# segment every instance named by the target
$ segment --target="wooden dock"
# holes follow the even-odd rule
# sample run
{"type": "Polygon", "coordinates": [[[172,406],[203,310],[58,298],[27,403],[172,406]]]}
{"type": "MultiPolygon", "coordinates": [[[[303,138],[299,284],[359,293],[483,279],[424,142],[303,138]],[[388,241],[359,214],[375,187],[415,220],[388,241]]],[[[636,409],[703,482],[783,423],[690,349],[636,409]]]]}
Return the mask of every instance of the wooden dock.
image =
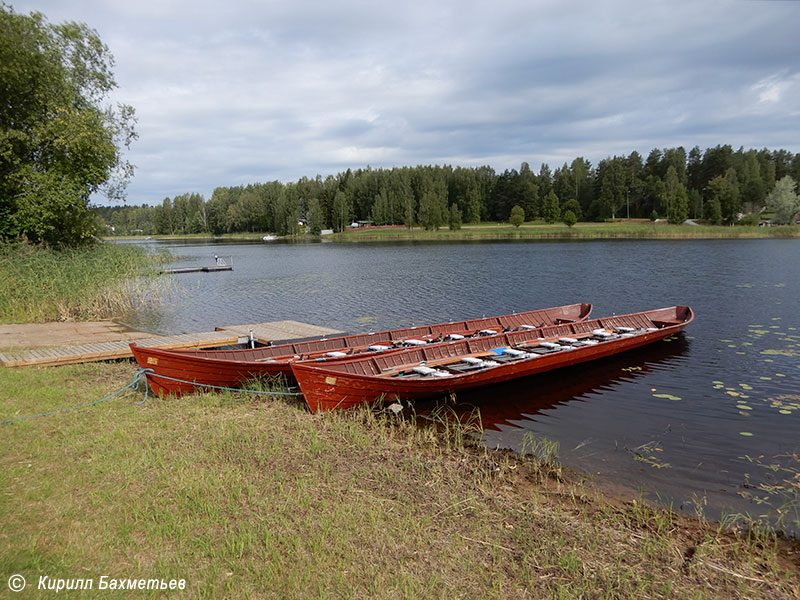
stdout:
{"type": "Polygon", "coordinates": [[[231,265],[215,265],[211,266],[191,267],[168,268],[161,271],[162,273],[169,274],[178,274],[185,273],[206,272],[233,271],[233,266],[231,265]]]}
{"type": "Polygon", "coordinates": [[[0,365],[5,367],[36,366],[49,366],[132,357],[129,343],[135,340],[138,345],[168,349],[189,349],[206,348],[244,343],[252,329],[255,339],[262,341],[281,341],[338,334],[337,330],[294,321],[283,321],[233,326],[218,327],[216,331],[165,336],[136,331],[112,321],[95,322],[57,323],[23,325],[0,325],[0,365]],[[75,340],[81,340],[81,344],[75,344],[75,340]]]}
{"type": "Polygon", "coordinates": [[[336,330],[291,320],[231,326],[216,327],[216,331],[221,332],[237,333],[240,337],[248,337],[251,330],[256,340],[272,341],[320,337],[341,334],[341,331],[336,330]]]}

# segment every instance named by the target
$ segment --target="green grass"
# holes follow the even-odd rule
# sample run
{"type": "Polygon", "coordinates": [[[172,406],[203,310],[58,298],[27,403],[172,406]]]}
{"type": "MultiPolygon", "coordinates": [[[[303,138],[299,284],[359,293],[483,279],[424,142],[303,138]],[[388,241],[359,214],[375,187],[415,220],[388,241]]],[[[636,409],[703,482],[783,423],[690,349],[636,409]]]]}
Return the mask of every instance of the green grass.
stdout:
{"type": "Polygon", "coordinates": [[[136,246],[101,244],[92,248],[73,250],[57,250],[25,244],[0,244],[0,323],[18,323],[111,318],[144,302],[159,289],[154,278],[159,258],[136,246]]]}
{"type": "MultiPolygon", "coordinates": [[[[507,223],[485,223],[464,225],[460,230],[450,230],[447,226],[435,231],[427,231],[419,227],[411,229],[403,227],[375,227],[360,229],[348,229],[344,232],[323,237],[327,241],[367,241],[486,240],[515,240],[646,239],[707,239],[730,238],[752,239],[771,238],[800,238],[800,226],[763,227],[753,226],[710,226],[670,225],[663,223],[654,223],[644,219],[632,219],[601,223],[581,222],[570,228],[562,223],[548,224],[541,222],[528,222],[517,228],[507,223]]],[[[264,233],[239,233],[217,236],[225,239],[238,240],[260,240],[264,233]]],[[[156,239],[189,238],[212,238],[211,234],[194,234],[182,236],[155,236],[156,239]]],[[[301,240],[311,237],[302,235],[290,239],[301,240]]]]}
{"type": "MultiPolygon", "coordinates": [[[[392,415],[361,410],[312,415],[298,398],[221,393],[135,403],[143,397],[132,393],[89,408],[0,426],[0,561],[6,574],[20,573],[31,583],[41,575],[59,578],[137,577],[187,580],[186,598],[216,598],[796,598],[800,579],[787,551],[799,549],[763,532],[756,537],[741,535],[636,501],[627,502],[601,496],[575,477],[552,477],[555,446],[541,440],[530,442],[528,459],[490,451],[471,443],[477,416],[460,432],[444,412],[428,427],[392,415]],[[544,469],[536,465],[537,452],[550,462],[544,469]]],[[[117,362],[34,369],[0,369],[0,420],[90,402],[125,386],[137,372],[131,362],[117,362]]],[[[126,597],[125,592],[103,592],[103,597],[126,597]]],[[[155,597],[156,593],[140,591],[136,597],[155,597]]]]}
{"type": "Polygon", "coordinates": [[[598,223],[579,223],[571,228],[561,223],[551,225],[538,222],[525,223],[518,228],[506,223],[484,223],[476,225],[465,225],[459,230],[442,229],[435,231],[428,231],[418,228],[411,230],[404,228],[369,228],[361,230],[351,230],[331,237],[337,241],[424,240],[459,240],[504,239],[517,240],[586,239],[687,239],[800,237],[800,227],[796,226],[762,228],[755,226],[701,226],[657,224],[644,220],[598,223]]]}

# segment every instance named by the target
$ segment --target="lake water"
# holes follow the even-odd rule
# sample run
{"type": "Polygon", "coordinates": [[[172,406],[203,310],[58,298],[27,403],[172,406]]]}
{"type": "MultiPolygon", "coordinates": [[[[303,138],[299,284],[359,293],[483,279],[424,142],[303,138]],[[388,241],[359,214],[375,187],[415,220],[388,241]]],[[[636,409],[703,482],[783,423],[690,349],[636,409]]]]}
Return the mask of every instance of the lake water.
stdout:
{"type": "Polygon", "coordinates": [[[459,407],[480,406],[487,446],[520,449],[527,435],[558,441],[560,462],[592,474],[599,485],[644,490],[644,496],[692,513],[694,504],[705,505],[707,515],[716,519],[724,512],[763,516],[789,532],[800,533],[800,315],[800,242],[793,240],[626,241],[344,244],[333,243],[161,244],[176,256],[175,266],[211,265],[215,253],[233,261],[234,271],[174,275],[181,293],[166,306],[128,316],[131,325],[163,334],[211,330],[216,326],[292,319],[356,332],[507,313],[585,301],[594,303],[594,317],[688,303],[697,318],[678,339],[599,362],[460,396],[459,407]]]}

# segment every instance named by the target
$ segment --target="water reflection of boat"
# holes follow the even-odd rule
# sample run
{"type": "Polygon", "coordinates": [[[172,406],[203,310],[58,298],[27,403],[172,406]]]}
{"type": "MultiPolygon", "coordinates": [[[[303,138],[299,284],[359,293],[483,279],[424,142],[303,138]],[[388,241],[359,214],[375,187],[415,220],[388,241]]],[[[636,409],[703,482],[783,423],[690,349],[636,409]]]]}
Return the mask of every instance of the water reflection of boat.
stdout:
{"type": "MultiPolygon", "coordinates": [[[[682,334],[670,342],[653,344],[640,348],[636,353],[634,363],[630,355],[616,355],[581,365],[541,374],[535,377],[535,386],[530,378],[513,380],[495,385],[488,389],[468,390],[457,395],[452,406],[452,413],[463,419],[471,418],[478,409],[483,429],[500,431],[505,427],[519,428],[519,421],[536,420],[537,415],[571,402],[582,402],[591,394],[606,391],[635,380],[648,373],[662,368],[689,352],[689,344],[682,334]]],[[[440,403],[436,399],[415,402],[415,413],[423,415],[430,413],[440,403]]]]}
{"type": "Polygon", "coordinates": [[[574,323],[506,333],[484,338],[460,340],[405,352],[350,359],[327,365],[304,362],[292,362],[293,373],[312,412],[351,407],[359,404],[370,403],[382,397],[388,402],[445,395],[554,370],[632,350],[664,339],[682,331],[695,317],[688,306],[673,306],[665,308],[574,323]]]}

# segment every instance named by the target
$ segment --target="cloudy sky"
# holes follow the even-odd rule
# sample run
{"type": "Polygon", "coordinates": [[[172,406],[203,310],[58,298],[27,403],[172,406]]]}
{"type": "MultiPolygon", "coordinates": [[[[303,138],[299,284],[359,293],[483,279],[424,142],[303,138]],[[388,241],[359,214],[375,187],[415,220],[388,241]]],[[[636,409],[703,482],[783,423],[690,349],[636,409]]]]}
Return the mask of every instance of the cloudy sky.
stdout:
{"type": "Polygon", "coordinates": [[[544,161],[554,168],[581,155],[595,164],[603,158],[636,150],[645,155],[655,147],[728,145],[800,151],[800,1],[685,1],[443,0],[225,0],[6,0],[18,13],[43,12],[51,22],[80,21],[95,29],[114,55],[118,86],[113,101],[132,105],[137,112],[139,138],[126,156],[137,169],[128,191],[128,203],[158,203],[165,197],[194,191],[209,198],[215,187],[334,174],[349,168],[439,164],[517,169],[524,160],[536,171],[544,161]]]}

